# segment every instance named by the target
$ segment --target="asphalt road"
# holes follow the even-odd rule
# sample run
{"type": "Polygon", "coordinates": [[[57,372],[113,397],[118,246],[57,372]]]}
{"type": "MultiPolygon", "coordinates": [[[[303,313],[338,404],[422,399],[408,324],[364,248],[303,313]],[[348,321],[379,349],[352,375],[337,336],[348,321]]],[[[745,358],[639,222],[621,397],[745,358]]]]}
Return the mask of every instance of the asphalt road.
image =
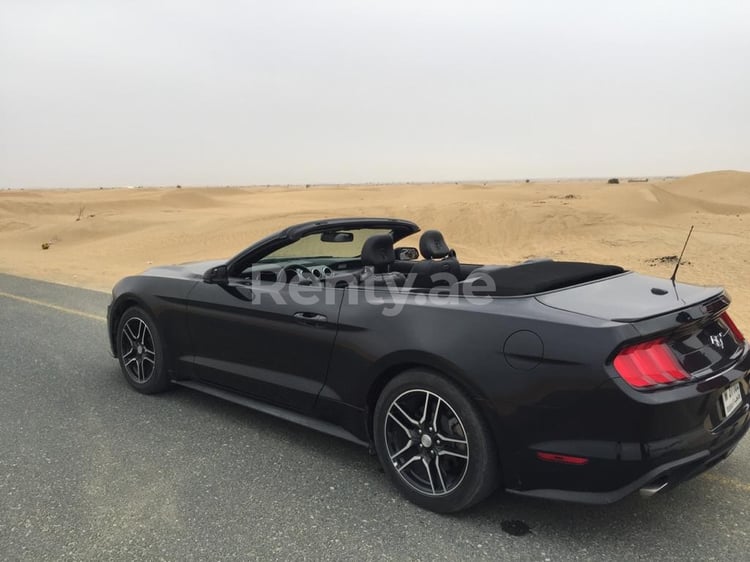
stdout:
{"type": "Polygon", "coordinates": [[[240,559],[458,560],[487,559],[746,560],[750,534],[750,438],[743,441],[732,456],[710,472],[667,493],[645,500],[636,495],[612,506],[591,507],[525,499],[500,493],[468,512],[446,517],[423,511],[401,499],[389,485],[375,458],[357,446],[183,388],[156,396],[141,396],[129,388],[108,352],[104,318],[108,294],[0,275],[0,560],[105,559],[145,560],[240,559]],[[508,532],[527,528],[531,531],[518,536],[508,532]]]}

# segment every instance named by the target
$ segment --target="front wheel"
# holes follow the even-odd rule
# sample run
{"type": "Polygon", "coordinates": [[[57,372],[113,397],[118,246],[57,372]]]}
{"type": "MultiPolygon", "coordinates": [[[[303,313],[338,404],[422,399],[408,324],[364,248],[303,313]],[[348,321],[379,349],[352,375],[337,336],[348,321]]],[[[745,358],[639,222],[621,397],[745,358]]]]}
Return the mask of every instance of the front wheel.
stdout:
{"type": "Polygon", "coordinates": [[[117,331],[117,353],[122,372],[128,383],[138,391],[145,394],[150,394],[162,391],[169,387],[169,380],[165,366],[165,359],[161,339],[154,322],[148,313],[139,307],[132,307],[123,314],[118,324],[117,331]]]}
{"type": "Polygon", "coordinates": [[[410,370],[393,379],[385,388],[378,399],[374,414],[374,435],[376,448],[381,463],[391,479],[405,497],[423,508],[442,513],[459,511],[477,503],[486,497],[497,487],[499,476],[498,459],[492,438],[476,408],[467,395],[452,383],[430,371],[410,370]]]}

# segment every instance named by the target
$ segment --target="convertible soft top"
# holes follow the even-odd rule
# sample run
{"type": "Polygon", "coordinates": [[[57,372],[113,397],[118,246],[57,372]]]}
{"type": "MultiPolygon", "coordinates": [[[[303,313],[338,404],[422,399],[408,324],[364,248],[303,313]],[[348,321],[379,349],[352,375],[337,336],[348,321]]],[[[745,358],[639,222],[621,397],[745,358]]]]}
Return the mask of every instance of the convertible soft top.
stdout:
{"type": "Polygon", "coordinates": [[[483,267],[476,270],[469,276],[468,283],[477,278],[477,274],[481,273],[490,277],[496,286],[492,294],[498,296],[517,296],[535,294],[589,282],[623,273],[624,269],[618,266],[597,264],[582,262],[570,262],[546,260],[507,267],[483,267]]]}

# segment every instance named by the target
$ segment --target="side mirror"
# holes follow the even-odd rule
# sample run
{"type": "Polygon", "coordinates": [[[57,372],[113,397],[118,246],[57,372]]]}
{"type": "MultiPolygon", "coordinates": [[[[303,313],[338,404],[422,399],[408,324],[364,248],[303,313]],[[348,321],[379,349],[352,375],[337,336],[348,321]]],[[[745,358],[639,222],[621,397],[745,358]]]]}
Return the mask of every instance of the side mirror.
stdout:
{"type": "Polygon", "coordinates": [[[403,261],[413,261],[419,259],[419,253],[417,248],[411,247],[403,247],[395,249],[396,260],[403,261]]]}
{"type": "Polygon", "coordinates": [[[212,268],[206,271],[203,276],[203,281],[207,283],[214,284],[228,284],[228,270],[226,265],[221,265],[212,268]]]}

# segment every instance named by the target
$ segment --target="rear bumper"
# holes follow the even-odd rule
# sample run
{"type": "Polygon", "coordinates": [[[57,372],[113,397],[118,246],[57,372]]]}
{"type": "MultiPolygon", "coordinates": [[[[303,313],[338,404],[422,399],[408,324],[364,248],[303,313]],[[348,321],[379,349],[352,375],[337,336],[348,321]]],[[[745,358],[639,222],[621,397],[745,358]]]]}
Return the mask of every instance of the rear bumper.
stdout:
{"type": "MultiPolygon", "coordinates": [[[[616,489],[604,491],[591,491],[545,488],[525,490],[508,488],[507,492],[523,496],[588,504],[608,504],[616,502],[641,489],[647,495],[652,495],[656,491],[660,492],[671,488],[708,470],[729,456],[750,428],[750,404],[746,403],[731,417],[735,420],[722,431],[721,437],[714,446],[653,467],[651,462],[643,461],[641,470],[646,470],[641,476],[616,489]]],[[[608,470],[601,464],[620,463],[627,461],[600,461],[594,461],[594,465],[586,470],[608,470]]],[[[579,470],[579,467],[561,467],[570,471],[579,470]]],[[[638,470],[637,466],[630,466],[631,470],[638,470]]]]}
{"type": "Polygon", "coordinates": [[[613,503],[638,490],[643,490],[646,495],[672,487],[707,470],[728,456],[750,428],[750,353],[746,353],[735,368],[712,378],[658,393],[642,394],[610,386],[600,390],[601,398],[554,411],[538,411],[526,420],[533,419],[537,438],[522,445],[503,468],[508,492],[527,496],[594,504],[613,503]],[[723,413],[722,394],[732,385],[740,385],[743,403],[726,418],[723,413]],[[547,462],[537,458],[538,451],[585,458],[587,463],[575,465],[547,462]]]}

